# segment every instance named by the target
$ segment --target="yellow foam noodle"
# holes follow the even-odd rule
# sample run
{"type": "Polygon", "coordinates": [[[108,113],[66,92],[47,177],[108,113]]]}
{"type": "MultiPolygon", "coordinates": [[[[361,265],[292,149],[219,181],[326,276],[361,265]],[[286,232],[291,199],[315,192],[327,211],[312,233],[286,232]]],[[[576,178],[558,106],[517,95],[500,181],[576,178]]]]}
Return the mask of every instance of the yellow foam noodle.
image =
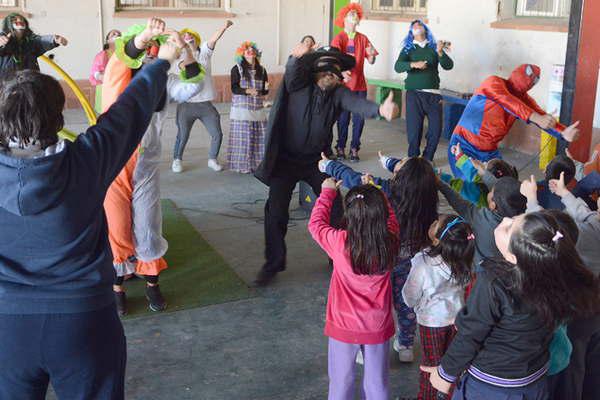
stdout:
{"type": "Polygon", "coordinates": [[[44,55],[38,57],[45,62],[57,72],[65,81],[74,93],[78,99],[87,117],[90,126],[95,125],[97,120],[96,115],[91,105],[77,84],[64,70],[48,57],[44,55]]]}
{"type": "Polygon", "coordinates": [[[557,139],[552,136],[544,131],[541,131],[540,151],[539,162],[539,166],[540,170],[544,171],[553,158],[555,157],[557,149],[557,139]]]}

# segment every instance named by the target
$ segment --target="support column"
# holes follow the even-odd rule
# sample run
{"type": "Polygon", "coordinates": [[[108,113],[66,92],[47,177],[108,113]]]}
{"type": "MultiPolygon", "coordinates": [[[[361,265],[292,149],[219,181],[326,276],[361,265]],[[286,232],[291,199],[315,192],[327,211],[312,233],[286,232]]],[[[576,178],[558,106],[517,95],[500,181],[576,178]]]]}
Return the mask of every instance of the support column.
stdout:
{"type": "Polygon", "coordinates": [[[581,137],[569,147],[574,157],[581,161],[587,160],[590,154],[593,124],[600,63],[600,47],[597,43],[600,33],[600,1],[594,0],[572,0],[572,4],[569,28],[569,35],[565,65],[565,73],[560,120],[564,123],[569,124],[573,121],[581,121],[579,127],[581,131],[581,137]]]}

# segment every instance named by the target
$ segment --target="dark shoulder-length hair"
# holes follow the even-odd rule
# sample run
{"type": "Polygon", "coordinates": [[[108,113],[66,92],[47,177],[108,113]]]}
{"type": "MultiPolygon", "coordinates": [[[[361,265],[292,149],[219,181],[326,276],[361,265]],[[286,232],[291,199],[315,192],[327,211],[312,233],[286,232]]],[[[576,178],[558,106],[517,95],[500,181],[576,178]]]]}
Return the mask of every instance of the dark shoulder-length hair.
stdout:
{"type": "MultiPolygon", "coordinates": [[[[267,74],[266,70],[260,63],[258,56],[255,60],[255,80],[265,80],[267,74]]],[[[239,65],[241,66],[242,74],[247,80],[251,79],[250,75],[250,71],[253,67],[243,57],[239,65]]]]}
{"type": "Polygon", "coordinates": [[[522,227],[512,234],[509,244],[510,250],[516,257],[517,263],[513,273],[514,291],[522,302],[531,306],[548,326],[552,327],[578,317],[587,317],[600,313],[600,281],[584,264],[576,249],[570,233],[562,231],[566,229],[549,213],[542,211],[525,215],[522,227]]]}
{"type": "Polygon", "coordinates": [[[402,256],[412,256],[431,244],[428,235],[429,226],[437,219],[438,197],[436,175],[430,162],[420,157],[409,158],[392,179],[390,184],[391,194],[391,202],[400,227],[400,243],[402,256]]]}
{"type": "Polygon", "coordinates": [[[451,273],[451,278],[460,285],[466,286],[471,280],[475,246],[475,237],[471,225],[458,216],[450,214],[440,215],[440,222],[435,236],[439,241],[438,245],[433,245],[426,253],[431,257],[441,256],[442,260],[450,267],[451,273]]]}
{"type": "Polygon", "coordinates": [[[40,143],[43,149],[58,142],[57,134],[64,126],[63,110],[65,102],[64,92],[57,80],[52,77],[33,70],[25,70],[21,71],[10,72],[0,77],[0,147],[7,150],[10,142],[15,142],[22,147],[34,142],[40,143]]]}
{"type": "Polygon", "coordinates": [[[398,251],[398,237],[388,229],[389,212],[387,200],[383,192],[372,185],[363,185],[352,188],[344,198],[345,214],[345,223],[347,234],[345,246],[350,255],[353,270],[355,274],[364,275],[382,274],[394,267],[398,251]]]}

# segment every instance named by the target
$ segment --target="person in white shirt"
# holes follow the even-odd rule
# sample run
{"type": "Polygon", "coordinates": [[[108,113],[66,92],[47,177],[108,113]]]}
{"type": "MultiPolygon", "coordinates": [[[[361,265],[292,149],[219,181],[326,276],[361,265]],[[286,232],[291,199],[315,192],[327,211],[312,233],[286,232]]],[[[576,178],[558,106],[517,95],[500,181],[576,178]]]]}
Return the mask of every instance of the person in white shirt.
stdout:
{"type": "Polygon", "coordinates": [[[182,157],[193,125],[196,120],[200,120],[206,128],[211,138],[208,163],[208,167],[216,171],[220,171],[224,168],[218,163],[218,157],[223,137],[219,113],[212,103],[215,96],[211,73],[211,58],[217,42],[229,27],[234,23],[228,20],[224,25],[213,34],[207,42],[202,43],[200,35],[191,29],[182,29],[181,34],[185,42],[196,48],[196,60],[205,70],[204,86],[201,92],[187,102],[178,105],[176,118],[178,130],[173,156],[172,171],[178,173],[183,172],[182,157]]]}
{"type": "MultiPolygon", "coordinates": [[[[431,226],[428,233],[432,246],[416,254],[411,261],[411,269],[402,291],[402,295],[406,304],[414,309],[419,329],[422,349],[422,365],[429,366],[438,365],[456,333],[453,322],[464,303],[466,287],[471,280],[471,271],[475,248],[475,237],[471,226],[459,216],[443,214],[431,226]]],[[[429,382],[428,373],[420,372],[419,399],[436,399],[437,392],[429,382]]]]}

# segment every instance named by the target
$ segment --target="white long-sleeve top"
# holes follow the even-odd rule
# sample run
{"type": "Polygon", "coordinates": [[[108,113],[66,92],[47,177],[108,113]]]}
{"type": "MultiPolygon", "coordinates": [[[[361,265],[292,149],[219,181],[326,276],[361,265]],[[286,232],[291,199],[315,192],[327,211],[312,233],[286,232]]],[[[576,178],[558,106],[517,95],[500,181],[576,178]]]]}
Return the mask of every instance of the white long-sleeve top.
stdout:
{"type": "Polygon", "coordinates": [[[417,322],[421,325],[429,327],[442,327],[453,325],[457,314],[464,304],[464,288],[452,279],[450,267],[442,260],[441,256],[433,257],[427,256],[427,249],[416,254],[411,261],[412,266],[408,277],[402,290],[402,294],[405,302],[409,307],[413,307],[416,314],[417,322]]]}

